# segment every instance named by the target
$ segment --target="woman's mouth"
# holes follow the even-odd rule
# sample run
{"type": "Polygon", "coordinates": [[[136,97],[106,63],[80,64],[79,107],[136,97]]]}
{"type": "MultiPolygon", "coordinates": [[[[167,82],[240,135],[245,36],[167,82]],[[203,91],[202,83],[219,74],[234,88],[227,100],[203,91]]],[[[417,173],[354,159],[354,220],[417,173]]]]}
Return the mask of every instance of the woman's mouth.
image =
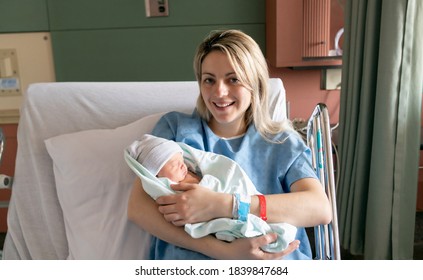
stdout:
{"type": "Polygon", "coordinates": [[[223,109],[228,107],[234,104],[236,102],[213,102],[214,105],[218,108],[219,108],[223,109]]]}

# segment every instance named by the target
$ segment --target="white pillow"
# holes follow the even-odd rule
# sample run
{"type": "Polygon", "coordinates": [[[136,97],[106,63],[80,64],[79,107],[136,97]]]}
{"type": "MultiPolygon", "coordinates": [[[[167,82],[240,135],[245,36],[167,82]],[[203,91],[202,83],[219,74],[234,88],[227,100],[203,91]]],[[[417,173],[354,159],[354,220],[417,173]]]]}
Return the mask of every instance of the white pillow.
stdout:
{"type": "Polygon", "coordinates": [[[127,219],[127,203],[132,185],[136,175],[128,166],[124,160],[123,151],[131,143],[142,135],[150,132],[163,113],[145,117],[130,124],[114,129],[96,129],[61,135],[45,140],[46,147],[53,161],[54,172],[58,197],[63,211],[65,226],[69,248],[69,254],[68,259],[146,259],[149,251],[149,235],[127,219]]]}

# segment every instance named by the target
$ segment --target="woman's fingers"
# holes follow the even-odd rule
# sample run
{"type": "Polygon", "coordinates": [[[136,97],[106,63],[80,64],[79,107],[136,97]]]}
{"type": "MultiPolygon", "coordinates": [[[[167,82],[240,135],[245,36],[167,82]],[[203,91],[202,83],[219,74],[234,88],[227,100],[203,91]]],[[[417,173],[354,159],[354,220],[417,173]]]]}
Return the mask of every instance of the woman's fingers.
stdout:
{"type": "MultiPolygon", "coordinates": [[[[293,252],[299,248],[300,242],[299,240],[295,240],[290,243],[286,249],[280,252],[274,253],[263,252],[263,258],[266,259],[272,260],[276,259],[280,259],[287,255],[291,254],[293,252]]],[[[263,235],[261,241],[260,239],[258,240],[259,244],[259,248],[260,247],[267,245],[276,241],[277,237],[276,233],[269,233],[271,234],[263,235]]]]}

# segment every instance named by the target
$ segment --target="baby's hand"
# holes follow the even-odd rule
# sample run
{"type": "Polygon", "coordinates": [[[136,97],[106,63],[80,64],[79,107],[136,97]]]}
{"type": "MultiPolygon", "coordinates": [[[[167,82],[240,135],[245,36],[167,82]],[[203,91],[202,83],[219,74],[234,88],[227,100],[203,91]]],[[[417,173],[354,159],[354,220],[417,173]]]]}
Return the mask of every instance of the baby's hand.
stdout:
{"type": "Polygon", "coordinates": [[[190,171],[189,170],[184,180],[179,183],[194,183],[198,184],[200,182],[201,178],[194,173],[190,171]]]}

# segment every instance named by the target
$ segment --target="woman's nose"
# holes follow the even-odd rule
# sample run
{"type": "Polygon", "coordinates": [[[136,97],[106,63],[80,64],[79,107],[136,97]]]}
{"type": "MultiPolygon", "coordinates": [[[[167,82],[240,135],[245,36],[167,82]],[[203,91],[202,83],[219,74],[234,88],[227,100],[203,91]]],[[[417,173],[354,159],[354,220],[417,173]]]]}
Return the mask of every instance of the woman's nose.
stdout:
{"type": "Polygon", "coordinates": [[[228,86],[223,82],[217,82],[216,85],[216,95],[219,96],[224,96],[228,94],[228,86]]]}

